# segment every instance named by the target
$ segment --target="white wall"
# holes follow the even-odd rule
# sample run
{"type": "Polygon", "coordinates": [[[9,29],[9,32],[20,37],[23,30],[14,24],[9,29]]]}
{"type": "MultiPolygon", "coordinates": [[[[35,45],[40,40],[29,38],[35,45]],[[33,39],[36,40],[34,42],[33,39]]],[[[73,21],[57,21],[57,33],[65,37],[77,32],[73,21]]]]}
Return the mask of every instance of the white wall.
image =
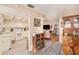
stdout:
{"type": "Polygon", "coordinates": [[[33,34],[36,34],[43,33],[43,16],[35,13],[31,13],[33,14],[30,14],[30,18],[31,16],[30,21],[30,37],[31,41],[29,42],[30,44],[30,52],[32,49],[32,42],[33,44],[32,39],[33,34]],[[41,21],[41,26],[39,27],[34,27],[34,19],[40,19],[41,21]]]}

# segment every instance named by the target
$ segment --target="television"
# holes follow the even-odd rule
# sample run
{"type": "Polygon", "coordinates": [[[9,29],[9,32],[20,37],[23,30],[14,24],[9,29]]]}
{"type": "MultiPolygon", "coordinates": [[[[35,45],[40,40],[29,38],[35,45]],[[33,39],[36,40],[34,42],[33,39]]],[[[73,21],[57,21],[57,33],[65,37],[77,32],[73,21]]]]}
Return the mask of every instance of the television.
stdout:
{"type": "Polygon", "coordinates": [[[43,25],[43,29],[49,30],[50,29],[50,25],[43,25]]]}

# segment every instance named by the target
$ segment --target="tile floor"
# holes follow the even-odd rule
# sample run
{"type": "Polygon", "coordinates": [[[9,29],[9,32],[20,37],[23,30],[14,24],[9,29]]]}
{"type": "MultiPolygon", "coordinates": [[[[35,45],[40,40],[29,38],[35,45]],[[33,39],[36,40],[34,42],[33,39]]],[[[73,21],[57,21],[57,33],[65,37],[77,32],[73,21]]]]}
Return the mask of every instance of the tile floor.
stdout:
{"type": "Polygon", "coordinates": [[[26,41],[27,43],[26,39],[22,39],[17,41],[12,45],[12,46],[11,50],[5,52],[4,55],[18,55],[23,54],[24,55],[26,53],[27,49],[27,45],[26,41]]]}
{"type": "Polygon", "coordinates": [[[64,54],[62,48],[61,49],[61,44],[58,42],[56,42],[54,43],[48,40],[45,40],[45,47],[38,52],[36,53],[28,52],[27,50],[26,43],[26,39],[21,39],[23,40],[16,41],[11,50],[5,52],[4,55],[63,55],[64,54]]]}

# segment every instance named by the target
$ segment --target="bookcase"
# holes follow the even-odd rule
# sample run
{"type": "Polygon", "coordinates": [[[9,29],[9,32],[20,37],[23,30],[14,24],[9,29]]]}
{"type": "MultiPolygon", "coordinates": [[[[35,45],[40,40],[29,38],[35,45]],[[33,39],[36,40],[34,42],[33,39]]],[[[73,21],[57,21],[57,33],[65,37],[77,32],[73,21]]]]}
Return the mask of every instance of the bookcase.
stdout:
{"type": "Polygon", "coordinates": [[[38,52],[40,50],[45,47],[44,38],[44,34],[42,33],[38,34],[35,34],[33,37],[33,47],[32,51],[34,52],[38,52]]]}

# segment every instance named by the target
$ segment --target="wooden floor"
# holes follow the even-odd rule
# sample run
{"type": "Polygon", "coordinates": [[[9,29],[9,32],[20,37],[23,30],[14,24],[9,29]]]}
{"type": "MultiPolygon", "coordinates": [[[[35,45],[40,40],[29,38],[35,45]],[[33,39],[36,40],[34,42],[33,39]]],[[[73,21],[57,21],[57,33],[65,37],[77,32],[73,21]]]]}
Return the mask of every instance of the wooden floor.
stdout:
{"type": "Polygon", "coordinates": [[[61,44],[57,41],[58,42],[53,42],[49,40],[46,40],[45,48],[44,48],[38,52],[36,53],[31,54],[34,55],[64,55],[63,49],[61,48],[61,44]]]}

